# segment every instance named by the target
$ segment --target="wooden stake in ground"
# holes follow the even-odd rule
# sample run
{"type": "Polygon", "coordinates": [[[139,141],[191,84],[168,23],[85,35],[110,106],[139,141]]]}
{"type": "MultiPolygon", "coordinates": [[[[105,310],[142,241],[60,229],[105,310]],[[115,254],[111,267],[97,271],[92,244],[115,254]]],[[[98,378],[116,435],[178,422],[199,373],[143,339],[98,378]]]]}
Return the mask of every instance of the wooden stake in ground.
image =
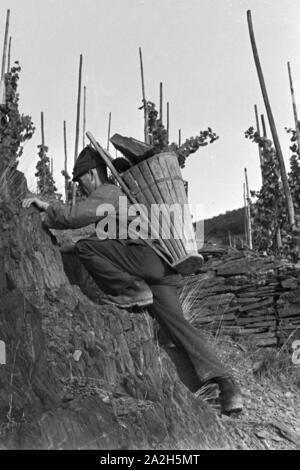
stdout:
{"type": "Polygon", "coordinates": [[[295,221],[294,207],[290,189],[288,182],[286,170],[282,152],[274,119],[269,100],[266,87],[260,62],[257,48],[254,33],[251,14],[251,10],[247,10],[247,15],[248,25],[249,31],[251,44],[255,63],[261,88],[264,101],[268,117],[272,135],[275,148],[279,163],[284,192],[286,198],[289,221],[292,230],[296,230],[295,221]]]}
{"type": "MultiPolygon", "coordinates": [[[[257,105],[254,105],[255,114],[256,124],[256,131],[259,136],[261,135],[260,132],[259,118],[258,115],[257,105]]],[[[263,162],[263,153],[261,148],[258,144],[259,154],[259,156],[261,172],[262,181],[263,183],[263,168],[262,170],[263,162]]]]}
{"type": "Polygon", "coordinates": [[[11,65],[11,47],[12,37],[10,36],[9,38],[8,53],[7,69],[7,73],[11,72],[10,71],[11,65]]]}
{"type": "MultiPolygon", "coordinates": [[[[42,142],[41,147],[42,153],[44,157],[45,149],[45,141],[44,124],[44,114],[45,113],[41,112],[41,142],[42,142]]],[[[45,164],[44,166],[43,164],[43,190],[45,190],[46,180],[45,164]]]]}
{"type": "Polygon", "coordinates": [[[67,145],[66,126],[66,121],[63,121],[63,125],[64,143],[64,161],[65,179],[65,201],[68,202],[68,182],[67,173],[68,175],[67,168],[67,158],[68,160],[67,153],[67,145]]]}
{"type": "Polygon", "coordinates": [[[8,41],[9,23],[10,15],[10,11],[8,8],[7,12],[6,21],[4,40],[4,42],[2,56],[1,76],[0,79],[0,105],[6,105],[6,97],[5,76],[5,70],[6,60],[8,41]]]}
{"type": "Polygon", "coordinates": [[[84,92],[83,109],[83,148],[85,148],[85,143],[86,125],[86,86],[84,86],[84,92]]]}
{"type": "Polygon", "coordinates": [[[109,151],[110,140],[111,128],[111,112],[109,112],[108,127],[108,131],[107,146],[107,151],[109,151]]]}
{"type": "Polygon", "coordinates": [[[230,248],[232,248],[232,244],[231,233],[232,232],[228,231],[228,235],[229,243],[230,248]]]}
{"type": "Polygon", "coordinates": [[[247,209],[247,217],[248,229],[248,233],[249,249],[253,249],[252,238],[252,228],[251,221],[250,204],[251,200],[250,199],[248,181],[247,170],[246,168],[244,169],[245,175],[245,183],[246,189],[247,209]]]}
{"type": "Polygon", "coordinates": [[[45,113],[41,112],[41,137],[43,149],[44,149],[45,143],[44,125],[44,114],[45,113]]]}
{"type": "Polygon", "coordinates": [[[264,116],[265,115],[261,114],[261,118],[263,133],[263,137],[267,138],[267,133],[265,121],[264,116]]]}
{"type": "MultiPolygon", "coordinates": [[[[80,118],[80,114],[81,92],[82,70],[82,54],[80,54],[79,67],[78,88],[77,104],[76,121],[75,141],[74,158],[74,163],[75,165],[76,161],[78,154],[79,134],[80,118]]],[[[76,203],[76,184],[74,181],[72,191],[72,205],[74,206],[76,203]]]]}
{"type": "Polygon", "coordinates": [[[139,50],[140,62],[141,77],[142,87],[142,98],[144,110],[144,139],[146,144],[150,144],[149,134],[148,123],[148,106],[145,93],[145,89],[144,74],[143,66],[142,51],[140,46],[139,50]]]}
{"type": "Polygon", "coordinates": [[[261,134],[260,133],[260,126],[259,124],[258,111],[256,103],[254,106],[255,115],[256,123],[256,131],[260,137],[261,134]]]}
{"type": "Polygon", "coordinates": [[[178,134],[178,147],[182,146],[181,145],[181,129],[179,129],[178,134]]]}
{"type": "Polygon", "coordinates": [[[160,100],[159,104],[160,102],[159,110],[160,108],[159,117],[161,124],[163,124],[163,84],[164,83],[160,82],[160,100]]]}
{"type": "Polygon", "coordinates": [[[167,102],[167,142],[169,145],[169,121],[170,123],[169,118],[169,102],[167,102]]]}
{"type": "Polygon", "coordinates": [[[244,215],[244,223],[245,237],[246,245],[249,246],[248,237],[248,213],[247,206],[246,191],[246,187],[244,182],[243,184],[243,190],[244,206],[244,210],[245,214],[244,215]]]}
{"type": "Polygon", "coordinates": [[[293,84],[290,62],[287,63],[288,68],[288,72],[290,85],[290,88],[292,100],[293,114],[294,114],[295,128],[297,141],[299,156],[300,154],[300,132],[298,116],[296,102],[293,84]]]}

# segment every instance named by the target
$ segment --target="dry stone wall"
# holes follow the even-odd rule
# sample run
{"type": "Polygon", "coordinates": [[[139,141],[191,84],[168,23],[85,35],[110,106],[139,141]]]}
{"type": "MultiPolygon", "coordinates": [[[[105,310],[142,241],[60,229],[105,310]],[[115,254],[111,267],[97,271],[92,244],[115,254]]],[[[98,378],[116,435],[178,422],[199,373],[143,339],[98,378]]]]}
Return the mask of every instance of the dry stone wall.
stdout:
{"type": "Polygon", "coordinates": [[[182,279],[180,291],[186,317],[196,326],[215,332],[221,331],[237,337],[242,336],[253,339],[260,346],[280,346],[298,337],[300,332],[300,267],[287,262],[270,257],[265,257],[253,252],[245,251],[232,251],[217,258],[213,257],[206,263],[199,274],[182,279]]]}

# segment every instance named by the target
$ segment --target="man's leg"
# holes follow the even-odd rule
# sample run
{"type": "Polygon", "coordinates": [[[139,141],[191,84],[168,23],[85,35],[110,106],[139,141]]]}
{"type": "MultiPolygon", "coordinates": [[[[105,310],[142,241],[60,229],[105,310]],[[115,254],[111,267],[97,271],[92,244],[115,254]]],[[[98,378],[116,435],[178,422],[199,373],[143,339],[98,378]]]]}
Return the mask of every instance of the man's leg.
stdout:
{"type": "Polygon", "coordinates": [[[147,281],[153,293],[153,305],[148,307],[149,312],[169,335],[176,345],[185,350],[194,366],[200,380],[204,382],[214,377],[224,376],[229,374],[222,365],[215,354],[208,345],[200,331],[196,329],[184,318],[179,298],[177,292],[176,282],[178,278],[172,271],[149,247],[141,245],[124,245],[115,240],[80,240],[75,247],[80,259],[98,284],[105,291],[116,295],[126,290],[132,283],[137,275],[147,281]]]}
{"type": "Polygon", "coordinates": [[[145,244],[123,243],[116,240],[82,239],[76,243],[75,251],[80,260],[101,288],[106,292],[116,295],[125,291],[134,281],[138,277],[145,280],[149,285],[154,284],[164,283],[165,275],[171,273],[168,277],[168,285],[172,282],[176,283],[179,277],[176,272],[167,266],[152,249],[145,244]]]}
{"type": "Polygon", "coordinates": [[[209,382],[218,384],[220,391],[220,399],[222,411],[227,414],[234,412],[241,411],[243,407],[243,399],[239,387],[233,378],[231,371],[224,366],[218,358],[216,354],[208,344],[203,334],[197,329],[192,326],[184,317],[177,291],[176,286],[170,285],[151,285],[153,296],[153,304],[147,308],[173,340],[175,344],[185,350],[189,357],[193,365],[198,377],[203,384],[209,382]]]}
{"type": "Polygon", "coordinates": [[[199,330],[195,328],[184,318],[179,298],[177,292],[176,286],[162,285],[150,285],[153,295],[153,305],[149,306],[148,308],[152,315],[169,335],[175,344],[180,348],[185,350],[189,357],[201,382],[203,383],[216,377],[229,376],[230,372],[223,366],[217,356],[208,344],[203,334],[199,330]]]}
{"type": "Polygon", "coordinates": [[[223,389],[223,409],[228,412],[242,408],[242,400],[239,389],[234,382],[230,383],[231,372],[225,368],[209,345],[200,331],[195,328],[184,318],[179,298],[177,292],[176,281],[178,277],[170,267],[159,258],[151,248],[141,245],[125,245],[113,240],[102,241],[98,240],[80,240],[76,246],[78,255],[83,263],[100,287],[105,291],[109,290],[116,294],[129,288],[136,276],[143,278],[149,285],[153,294],[153,304],[148,308],[149,312],[169,335],[176,345],[184,349],[189,357],[201,382],[214,381],[219,384],[221,392],[221,401],[223,389]]]}
{"type": "Polygon", "coordinates": [[[153,298],[152,291],[142,277],[135,274],[138,272],[138,265],[141,261],[136,265],[135,258],[126,245],[116,240],[107,240],[103,241],[96,239],[80,240],[76,245],[76,251],[82,263],[99,286],[106,294],[101,300],[104,304],[116,305],[120,308],[144,307],[153,303],[153,298]]]}
{"type": "Polygon", "coordinates": [[[129,273],[129,271],[122,268],[122,264],[124,264],[125,252],[123,245],[114,240],[107,240],[83,239],[77,242],[75,248],[75,252],[84,266],[102,290],[106,293],[116,295],[125,291],[134,281],[134,276],[129,273]]]}

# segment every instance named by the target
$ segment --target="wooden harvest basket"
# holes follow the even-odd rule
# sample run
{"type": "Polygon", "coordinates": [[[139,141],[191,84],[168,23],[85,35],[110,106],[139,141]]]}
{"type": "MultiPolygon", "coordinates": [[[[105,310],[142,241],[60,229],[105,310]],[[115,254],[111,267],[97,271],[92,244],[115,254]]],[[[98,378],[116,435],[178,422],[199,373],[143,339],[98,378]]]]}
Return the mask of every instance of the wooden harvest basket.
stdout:
{"type": "Polygon", "coordinates": [[[185,187],[177,157],[175,153],[168,152],[164,152],[142,161],[123,173],[122,178],[138,203],[145,205],[152,216],[150,223],[159,226],[159,242],[163,250],[171,260],[171,265],[179,272],[183,274],[189,274],[198,270],[203,265],[203,260],[202,256],[198,254],[196,241],[185,187]],[[151,210],[152,204],[163,205],[162,215],[159,219],[153,220],[155,216],[151,210]]]}
{"type": "Polygon", "coordinates": [[[157,154],[135,165],[121,175],[117,171],[113,164],[113,160],[108,152],[99,144],[91,133],[87,131],[86,135],[101,157],[105,162],[122,189],[133,205],[138,203],[144,206],[141,211],[144,220],[146,217],[155,237],[163,251],[159,250],[146,236],[145,242],[171,266],[181,274],[191,274],[197,272],[203,263],[203,257],[197,252],[197,248],[191,215],[189,210],[186,190],[176,154],[171,152],[157,154]],[[164,204],[164,210],[156,220],[151,211],[153,204],[158,205],[164,204]],[[178,225],[177,221],[182,219],[184,223],[178,225]],[[157,226],[153,231],[153,224],[157,226]],[[165,231],[167,226],[169,230],[165,231]]]}

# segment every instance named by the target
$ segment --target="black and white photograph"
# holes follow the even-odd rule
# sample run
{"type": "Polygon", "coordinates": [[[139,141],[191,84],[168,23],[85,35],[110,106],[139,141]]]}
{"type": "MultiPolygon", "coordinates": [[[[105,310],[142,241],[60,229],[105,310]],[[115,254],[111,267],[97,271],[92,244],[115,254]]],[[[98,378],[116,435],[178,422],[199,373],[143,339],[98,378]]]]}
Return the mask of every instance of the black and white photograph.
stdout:
{"type": "Polygon", "coordinates": [[[1,0],[0,7],[0,463],[13,454],[36,457],[67,456],[84,465],[118,465],[135,468],[140,465],[206,465],[214,455],[256,455],[256,451],[300,451],[300,0],[1,0]]]}

